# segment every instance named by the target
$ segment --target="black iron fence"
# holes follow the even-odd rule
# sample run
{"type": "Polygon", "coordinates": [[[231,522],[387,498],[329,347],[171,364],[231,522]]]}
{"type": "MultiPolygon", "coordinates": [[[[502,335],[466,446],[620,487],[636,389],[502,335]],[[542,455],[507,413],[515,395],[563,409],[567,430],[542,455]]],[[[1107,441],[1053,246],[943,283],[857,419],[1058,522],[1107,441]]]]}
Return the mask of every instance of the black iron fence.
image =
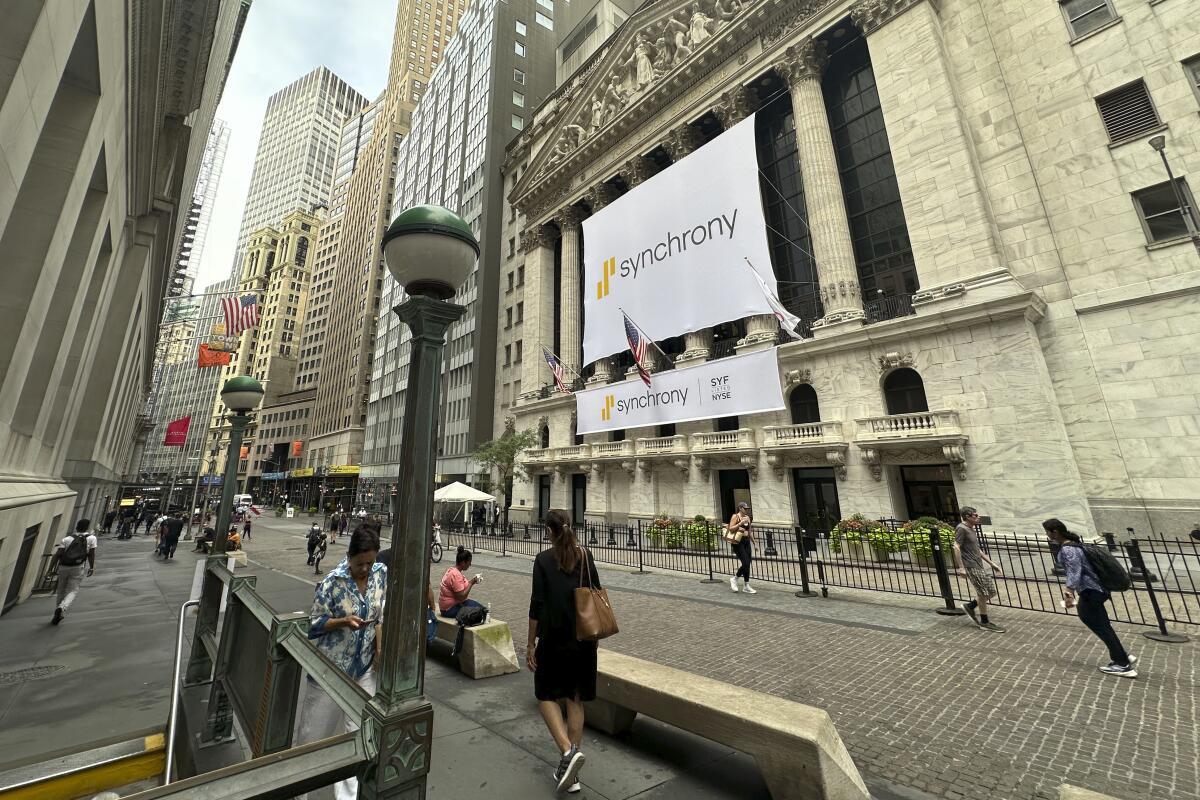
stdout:
{"type": "MultiPolygon", "coordinates": [[[[856,542],[827,532],[755,526],[753,579],[798,587],[800,594],[828,596],[830,588],[847,588],[936,598],[947,613],[956,613],[958,603],[974,594],[957,562],[949,536],[904,533],[895,520],[885,520],[882,534],[856,542]]],[[[1166,635],[1169,623],[1200,625],[1200,541],[1135,535],[1120,541],[1112,534],[1104,534],[1104,544],[1134,579],[1131,590],[1113,593],[1112,614],[1117,621],[1156,627],[1166,635]]],[[[638,520],[628,524],[586,523],[577,533],[599,563],[619,565],[641,572],[656,569],[702,575],[711,581],[733,575],[739,563],[723,537],[721,523],[685,521],[664,525],[638,520]]],[[[1006,533],[983,533],[981,547],[1000,568],[994,605],[1060,614],[1070,613],[1062,603],[1063,579],[1054,562],[1054,549],[1044,537],[1006,533]]],[[[544,526],[536,524],[477,525],[452,524],[442,532],[447,544],[506,555],[519,554],[531,557],[550,545],[544,526]]]]}

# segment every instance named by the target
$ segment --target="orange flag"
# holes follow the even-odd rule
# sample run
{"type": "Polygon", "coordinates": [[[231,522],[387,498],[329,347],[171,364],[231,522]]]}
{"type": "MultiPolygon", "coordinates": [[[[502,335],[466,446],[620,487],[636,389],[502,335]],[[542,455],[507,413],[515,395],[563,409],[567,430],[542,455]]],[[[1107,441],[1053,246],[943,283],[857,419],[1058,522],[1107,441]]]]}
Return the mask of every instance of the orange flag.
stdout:
{"type": "Polygon", "coordinates": [[[211,350],[206,342],[199,345],[198,364],[199,368],[227,365],[231,363],[232,354],[228,352],[220,352],[211,350]]]}

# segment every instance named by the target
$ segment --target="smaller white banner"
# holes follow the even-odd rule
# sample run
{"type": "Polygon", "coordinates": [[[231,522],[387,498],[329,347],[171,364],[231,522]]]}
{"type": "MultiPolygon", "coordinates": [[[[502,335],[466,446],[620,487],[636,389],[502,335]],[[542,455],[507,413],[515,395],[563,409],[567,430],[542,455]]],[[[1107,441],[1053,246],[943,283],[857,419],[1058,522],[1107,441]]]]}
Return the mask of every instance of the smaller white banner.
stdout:
{"type": "Polygon", "coordinates": [[[776,348],[715,360],[697,366],[652,374],[652,387],[648,389],[640,380],[630,380],[576,393],[578,432],[584,434],[778,410],[784,408],[776,348]]]}

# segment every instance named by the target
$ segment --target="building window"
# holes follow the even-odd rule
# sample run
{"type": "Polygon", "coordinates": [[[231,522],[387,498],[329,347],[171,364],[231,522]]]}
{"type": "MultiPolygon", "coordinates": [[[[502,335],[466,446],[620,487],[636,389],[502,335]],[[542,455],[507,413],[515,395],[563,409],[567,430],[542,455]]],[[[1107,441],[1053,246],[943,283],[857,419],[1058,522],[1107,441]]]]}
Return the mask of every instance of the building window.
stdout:
{"type": "Polygon", "coordinates": [[[514,82],[520,85],[524,85],[526,81],[526,77],[524,72],[522,70],[514,68],[513,73],[513,78],[514,82]]]}
{"type": "Polygon", "coordinates": [[[505,328],[506,330],[511,329],[513,322],[513,308],[506,308],[506,323],[505,328]]]}
{"type": "Polygon", "coordinates": [[[910,368],[899,368],[890,373],[884,381],[883,389],[888,415],[894,415],[925,412],[929,411],[922,379],[916,371],[910,368]]]}
{"type": "Polygon", "coordinates": [[[798,384],[789,396],[789,407],[792,424],[808,424],[820,422],[819,402],[814,389],[810,384],[798,384]]]}
{"type": "Polygon", "coordinates": [[[519,339],[515,344],[515,363],[519,363],[522,361],[523,351],[523,342],[519,339]]]}
{"type": "Polygon", "coordinates": [[[524,126],[524,121],[522,116],[515,114],[511,114],[511,124],[513,129],[518,130],[522,130],[524,126]]]}
{"type": "Polygon", "coordinates": [[[1200,54],[1189,59],[1183,63],[1184,70],[1192,89],[1196,96],[1198,102],[1200,102],[1200,54]]]}
{"type": "Polygon", "coordinates": [[[515,20],[515,30],[518,35],[525,36],[527,33],[527,28],[525,23],[520,20],[515,20]]]}
{"type": "Polygon", "coordinates": [[[1148,242],[1153,243],[1167,241],[1188,235],[1188,227],[1182,214],[1187,213],[1196,225],[1194,200],[1184,179],[1176,179],[1176,191],[1171,188],[1169,181],[1132,193],[1148,242]],[[1179,195],[1183,196],[1184,208],[1180,208],[1179,195]]]}
{"type": "Polygon", "coordinates": [[[507,276],[507,291],[511,292],[514,288],[514,274],[510,271],[507,276]]]}
{"type": "Polygon", "coordinates": [[[1117,18],[1110,0],[1060,0],[1060,5],[1071,31],[1073,38],[1078,38],[1117,18]]]}
{"type": "Polygon", "coordinates": [[[512,96],[513,103],[515,106],[523,108],[525,104],[525,97],[522,93],[517,91],[513,91],[512,96]]]}
{"type": "MultiPolygon", "coordinates": [[[[508,242],[508,246],[507,257],[512,258],[515,253],[515,237],[509,237],[508,242]]],[[[510,272],[509,277],[509,289],[512,289],[512,276],[510,272]]]]}
{"type": "Polygon", "coordinates": [[[539,11],[535,11],[535,21],[540,25],[549,30],[553,30],[553,20],[539,11]]]}
{"type": "Polygon", "coordinates": [[[525,46],[520,42],[514,42],[514,51],[517,56],[525,57],[525,46]]]}
{"type": "Polygon", "coordinates": [[[1117,143],[1131,139],[1158,128],[1161,124],[1147,89],[1143,81],[1140,79],[1096,98],[1096,102],[1111,143],[1117,143]]]}
{"type": "Polygon", "coordinates": [[[517,274],[517,286],[520,287],[524,285],[524,266],[522,265],[518,267],[517,274]]]}
{"type": "Polygon", "coordinates": [[[505,355],[504,366],[511,366],[511,345],[505,345],[505,355]]]}

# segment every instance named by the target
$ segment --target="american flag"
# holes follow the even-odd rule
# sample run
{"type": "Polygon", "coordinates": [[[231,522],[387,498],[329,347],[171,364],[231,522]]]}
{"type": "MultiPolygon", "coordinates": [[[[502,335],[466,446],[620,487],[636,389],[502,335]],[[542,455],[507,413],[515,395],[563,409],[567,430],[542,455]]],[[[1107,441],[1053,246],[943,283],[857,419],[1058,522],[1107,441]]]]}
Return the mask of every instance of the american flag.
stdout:
{"type": "Polygon", "coordinates": [[[222,299],[221,303],[225,321],[227,334],[231,336],[238,336],[242,331],[256,326],[259,321],[259,311],[256,295],[246,295],[239,297],[235,296],[222,299]]]}
{"type": "Polygon", "coordinates": [[[545,359],[554,377],[556,388],[562,393],[572,394],[565,381],[565,368],[560,359],[546,348],[543,344],[542,348],[545,359]]]}
{"type": "Polygon", "coordinates": [[[645,365],[647,353],[647,343],[639,331],[626,314],[622,312],[627,340],[641,379],[649,389],[651,385],[651,379],[650,374],[645,365]]]}

